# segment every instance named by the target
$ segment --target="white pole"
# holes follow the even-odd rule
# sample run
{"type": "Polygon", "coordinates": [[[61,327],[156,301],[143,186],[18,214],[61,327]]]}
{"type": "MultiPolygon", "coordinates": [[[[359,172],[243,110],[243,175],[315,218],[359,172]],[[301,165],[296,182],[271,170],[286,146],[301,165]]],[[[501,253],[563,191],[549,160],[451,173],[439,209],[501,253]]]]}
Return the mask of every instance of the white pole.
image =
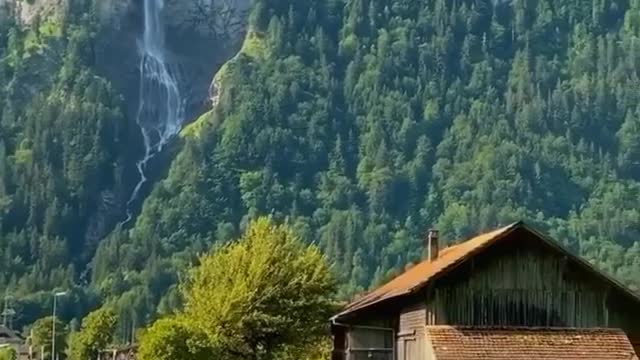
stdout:
{"type": "Polygon", "coordinates": [[[55,360],[55,345],[56,317],[56,308],[57,294],[54,294],[53,303],[53,308],[52,329],[52,337],[51,356],[51,360],[55,360]]]}
{"type": "Polygon", "coordinates": [[[51,356],[51,360],[57,360],[57,358],[55,354],[55,345],[56,337],[55,339],[56,323],[56,312],[57,298],[63,296],[64,296],[68,293],[65,291],[63,292],[59,292],[54,294],[53,305],[53,309],[52,330],[52,335],[51,356]]]}

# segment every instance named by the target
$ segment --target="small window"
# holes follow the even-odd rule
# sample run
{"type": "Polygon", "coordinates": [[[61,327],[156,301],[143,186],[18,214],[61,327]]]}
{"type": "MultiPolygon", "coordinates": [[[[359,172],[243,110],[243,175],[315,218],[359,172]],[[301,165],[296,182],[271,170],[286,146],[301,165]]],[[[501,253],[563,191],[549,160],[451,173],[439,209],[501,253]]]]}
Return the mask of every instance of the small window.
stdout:
{"type": "Polygon", "coordinates": [[[348,360],[393,360],[393,331],[389,329],[385,329],[364,327],[354,327],[349,330],[348,343],[348,360]]]}

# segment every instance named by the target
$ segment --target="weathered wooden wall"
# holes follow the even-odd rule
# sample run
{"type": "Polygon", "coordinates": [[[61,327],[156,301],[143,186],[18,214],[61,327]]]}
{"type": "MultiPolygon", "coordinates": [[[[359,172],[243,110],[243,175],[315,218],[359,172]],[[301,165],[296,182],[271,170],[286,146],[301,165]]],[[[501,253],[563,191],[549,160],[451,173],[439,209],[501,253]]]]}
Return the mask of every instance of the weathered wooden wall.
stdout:
{"type": "MultiPolygon", "coordinates": [[[[634,313],[633,309],[618,303],[619,291],[612,289],[611,284],[576,264],[531,236],[523,233],[522,238],[495,247],[470,261],[437,282],[427,297],[427,324],[436,325],[517,326],[596,327],[616,327],[629,328],[629,316],[634,313]]],[[[640,318],[636,318],[630,323],[640,323],[640,318]]]]}
{"type": "Polygon", "coordinates": [[[607,304],[609,311],[609,322],[610,326],[620,328],[624,330],[632,341],[637,342],[640,346],[640,306],[638,306],[638,302],[634,301],[628,297],[626,297],[614,294],[612,297],[611,295],[607,304]]]}
{"type": "Polygon", "coordinates": [[[401,310],[399,318],[399,322],[398,331],[396,339],[396,344],[397,360],[425,360],[426,348],[425,340],[426,308],[426,303],[423,301],[408,306],[401,310]]]}
{"type": "Polygon", "coordinates": [[[424,331],[420,332],[416,332],[415,334],[405,334],[398,337],[397,346],[397,356],[396,360],[426,360],[426,339],[424,331]]]}
{"type": "Polygon", "coordinates": [[[400,312],[399,321],[399,333],[408,332],[416,329],[423,330],[426,323],[426,303],[420,302],[406,307],[400,312]]]}

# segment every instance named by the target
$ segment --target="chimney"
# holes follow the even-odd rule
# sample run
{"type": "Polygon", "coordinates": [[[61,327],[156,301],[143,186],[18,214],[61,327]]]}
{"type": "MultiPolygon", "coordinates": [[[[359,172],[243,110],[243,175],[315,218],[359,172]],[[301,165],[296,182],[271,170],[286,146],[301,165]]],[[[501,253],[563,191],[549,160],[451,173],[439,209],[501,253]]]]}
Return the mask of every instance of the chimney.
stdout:
{"type": "Polygon", "coordinates": [[[428,233],[427,240],[426,249],[428,253],[428,257],[429,261],[433,262],[438,258],[439,254],[439,241],[438,230],[430,229],[428,233]]]}

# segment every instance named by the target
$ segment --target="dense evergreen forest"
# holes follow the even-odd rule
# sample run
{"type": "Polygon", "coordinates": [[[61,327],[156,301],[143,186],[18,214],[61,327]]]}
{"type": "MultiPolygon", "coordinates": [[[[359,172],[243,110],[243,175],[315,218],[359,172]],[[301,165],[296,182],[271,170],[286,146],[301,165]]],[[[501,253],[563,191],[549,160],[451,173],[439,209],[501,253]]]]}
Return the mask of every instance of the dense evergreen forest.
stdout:
{"type": "Polygon", "coordinates": [[[54,287],[76,289],[64,316],[73,319],[97,302],[108,302],[118,309],[120,336],[126,339],[132,329],[181,305],[175,284],[201,252],[238,236],[249,221],[263,214],[290,225],[306,242],[317,244],[333,262],[341,284],[339,297],[346,298],[386,279],[421,257],[424,230],[435,226],[449,242],[498,225],[524,219],[635,289],[640,289],[640,51],[640,0],[305,0],[255,0],[243,49],[217,73],[215,83],[220,97],[216,107],[185,129],[176,143],[180,148],[165,177],[155,184],[132,228],[118,228],[104,239],[91,237],[97,205],[102,207],[123,182],[122,160],[128,154],[120,144],[132,134],[119,97],[108,80],[94,73],[91,43],[101,30],[92,20],[91,1],[79,3],[70,16],[57,23],[42,21],[24,29],[4,20],[0,30],[0,192],[1,206],[0,287],[18,295],[23,310],[37,316],[49,300],[47,291],[54,287]]]}
{"type": "Polygon", "coordinates": [[[35,18],[29,27],[18,26],[8,7],[2,7],[0,15],[0,228],[0,291],[17,299],[18,323],[31,322],[51,305],[50,291],[55,287],[75,289],[72,304],[83,304],[77,308],[69,306],[69,316],[80,316],[88,304],[98,301],[82,284],[82,275],[100,240],[98,235],[104,225],[97,208],[106,205],[120,185],[124,138],[128,132],[122,109],[122,100],[108,80],[97,75],[94,68],[93,42],[99,29],[92,6],[88,1],[75,1],[70,3],[74,10],[58,16],[35,18]]]}

